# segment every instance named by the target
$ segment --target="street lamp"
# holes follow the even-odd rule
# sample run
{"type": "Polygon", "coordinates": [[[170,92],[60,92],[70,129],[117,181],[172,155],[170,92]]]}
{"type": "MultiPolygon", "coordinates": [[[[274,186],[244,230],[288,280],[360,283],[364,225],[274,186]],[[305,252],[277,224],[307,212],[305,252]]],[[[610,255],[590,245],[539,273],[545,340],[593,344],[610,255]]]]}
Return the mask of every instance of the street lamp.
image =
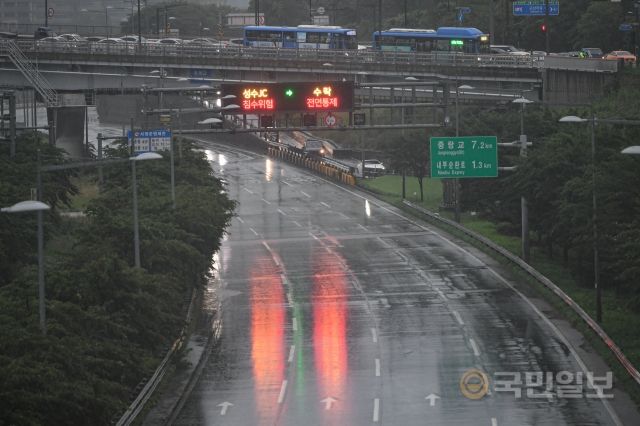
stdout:
{"type": "Polygon", "coordinates": [[[45,293],[44,268],[44,257],[43,244],[44,244],[42,212],[50,209],[50,206],[45,203],[38,201],[22,201],[12,206],[0,209],[1,212],[10,213],[37,212],[37,234],[38,256],[38,278],[39,300],[39,317],[40,327],[43,335],[46,335],[45,293]]]}
{"type": "Polygon", "coordinates": [[[599,282],[599,267],[598,248],[597,241],[598,237],[597,226],[597,211],[596,188],[596,168],[595,135],[595,126],[597,122],[596,116],[592,114],[592,118],[586,119],[575,116],[565,116],[560,118],[559,122],[568,123],[590,123],[591,156],[592,166],[592,228],[594,267],[594,287],[596,291],[596,319],[598,323],[602,323],[602,291],[599,282]]]}
{"type": "MultiPolygon", "coordinates": [[[[454,212],[454,218],[457,223],[460,223],[460,190],[459,179],[455,177],[454,182],[454,201],[455,205],[454,212]]],[[[470,90],[474,88],[474,87],[467,85],[463,85],[459,86],[456,86],[455,111],[455,115],[456,127],[455,126],[456,137],[460,136],[459,135],[459,94],[460,90],[470,90]]]]}
{"type": "Polygon", "coordinates": [[[132,166],[133,197],[133,208],[134,230],[134,251],[135,267],[140,269],[140,259],[139,236],[138,216],[137,193],[136,164],[137,161],[161,159],[163,158],[160,154],[152,152],[145,152],[129,158],[131,162],[132,166]]]}
{"type": "MultiPolygon", "coordinates": [[[[528,263],[530,255],[529,233],[528,218],[528,207],[526,198],[523,194],[521,197],[521,251],[523,260],[528,263]]],[[[524,132],[524,116],[525,106],[534,102],[523,97],[521,97],[512,101],[512,103],[521,105],[520,128],[520,157],[524,159],[527,155],[526,151],[527,143],[527,138],[524,132]]]]}
{"type": "Polygon", "coordinates": [[[629,146],[621,151],[622,154],[633,155],[640,155],[640,146],[629,146]]]}

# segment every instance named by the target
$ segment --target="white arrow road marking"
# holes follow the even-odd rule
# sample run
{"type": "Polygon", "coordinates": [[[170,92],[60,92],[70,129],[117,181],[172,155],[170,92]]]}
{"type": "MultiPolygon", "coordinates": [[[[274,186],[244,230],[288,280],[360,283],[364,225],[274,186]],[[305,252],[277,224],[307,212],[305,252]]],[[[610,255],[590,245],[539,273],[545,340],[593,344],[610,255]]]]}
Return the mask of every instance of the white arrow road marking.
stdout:
{"type": "Polygon", "coordinates": [[[433,394],[429,394],[425,399],[429,401],[430,405],[431,406],[435,406],[436,400],[441,398],[437,395],[432,393],[433,394]]]}
{"type": "Polygon", "coordinates": [[[320,402],[325,404],[325,410],[329,410],[334,402],[338,401],[329,395],[328,397],[320,401],[320,402]]]}
{"type": "Polygon", "coordinates": [[[235,405],[231,403],[226,401],[217,405],[220,407],[222,407],[221,410],[220,415],[223,416],[226,414],[227,410],[229,407],[235,405]]]}

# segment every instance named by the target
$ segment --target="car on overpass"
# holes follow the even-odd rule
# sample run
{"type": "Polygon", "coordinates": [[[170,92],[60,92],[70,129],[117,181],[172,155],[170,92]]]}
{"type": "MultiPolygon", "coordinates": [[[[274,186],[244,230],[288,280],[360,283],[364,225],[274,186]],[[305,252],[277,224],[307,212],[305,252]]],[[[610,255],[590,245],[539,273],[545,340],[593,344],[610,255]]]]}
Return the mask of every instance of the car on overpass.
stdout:
{"type": "Polygon", "coordinates": [[[623,61],[625,65],[635,65],[637,57],[628,51],[620,50],[616,50],[618,51],[613,51],[604,56],[604,60],[619,60],[623,61]]]}

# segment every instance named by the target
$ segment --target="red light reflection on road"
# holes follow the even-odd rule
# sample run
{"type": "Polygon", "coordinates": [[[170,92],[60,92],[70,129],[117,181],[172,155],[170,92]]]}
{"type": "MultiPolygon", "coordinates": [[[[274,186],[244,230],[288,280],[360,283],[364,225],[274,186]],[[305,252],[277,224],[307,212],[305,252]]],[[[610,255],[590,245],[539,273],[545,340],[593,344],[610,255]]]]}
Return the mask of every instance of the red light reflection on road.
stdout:
{"type": "Polygon", "coordinates": [[[313,311],[313,336],[318,389],[318,394],[322,399],[330,396],[340,401],[326,414],[343,412],[346,407],[346,380],[348,371],[348,358],[346,337],[348,316],[347,307],[347,295],[348,287],[344,272],[339,261],[334,254],[326,252],[324,248],[319,247],[314,256],[314,267],[312,301],[313,311]]]}
{"type": "Polygon", "coordinates": [[[251,350],[255,383],[254,387],[255,393],[256,411],[260,424],[273,424],[277,414],[278,407],[277,400],[279,391],[285,376],[285,363],[284,332],[286,317],[284,290],[281,282],[280,275],[269,269],[273,265],[271,258],[265,257],[257,260],[252,270],[250,282],[251,324],[251,350]]]}

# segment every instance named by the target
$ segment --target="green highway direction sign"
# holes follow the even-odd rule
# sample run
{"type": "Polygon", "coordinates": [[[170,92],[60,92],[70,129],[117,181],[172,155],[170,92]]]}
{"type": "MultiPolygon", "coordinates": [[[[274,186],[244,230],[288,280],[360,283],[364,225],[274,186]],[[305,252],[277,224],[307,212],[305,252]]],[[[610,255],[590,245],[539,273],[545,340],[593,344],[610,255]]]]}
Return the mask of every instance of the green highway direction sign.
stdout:
{"type": "Polygon", "coordinates": [[[430,137],[431,165],[431,178],[465,178],[498,177],[497,136],[465,136],[463,137],[430,137]]]}

